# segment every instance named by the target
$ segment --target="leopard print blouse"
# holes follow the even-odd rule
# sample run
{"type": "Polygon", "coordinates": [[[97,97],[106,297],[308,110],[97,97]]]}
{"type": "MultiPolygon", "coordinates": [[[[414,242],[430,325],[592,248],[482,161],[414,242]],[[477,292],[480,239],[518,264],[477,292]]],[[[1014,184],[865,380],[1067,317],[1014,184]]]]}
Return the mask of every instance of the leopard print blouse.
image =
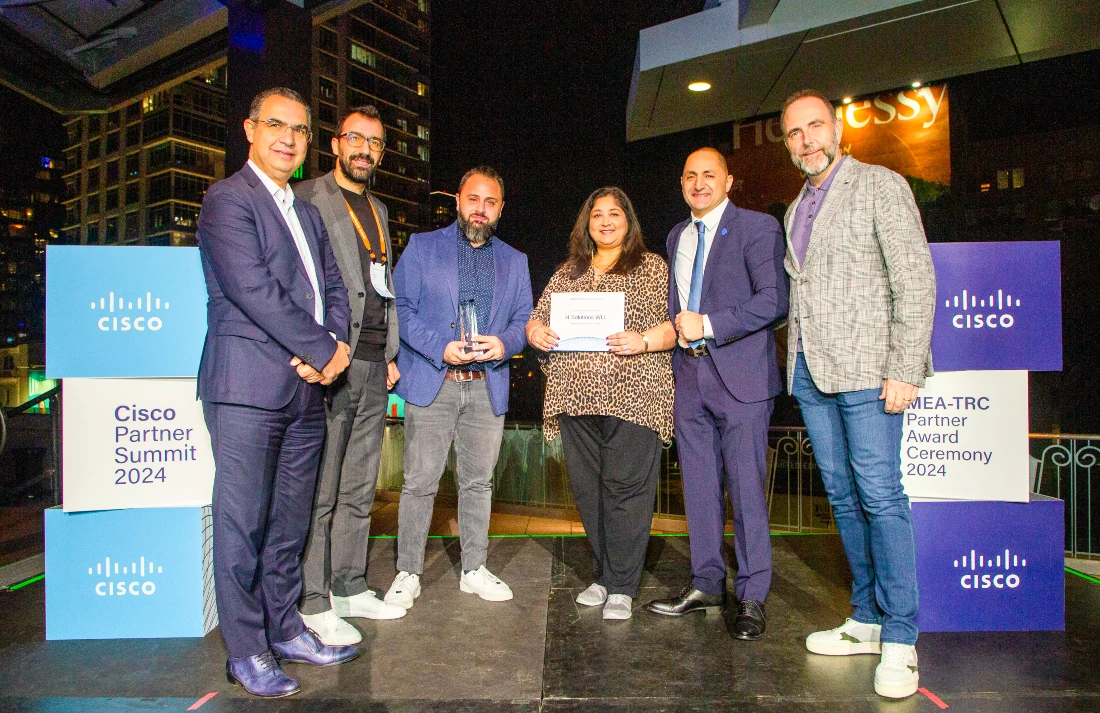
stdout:
{"type": "MultiPolygon", "coordinates": [[[[653,429],[667,443],[673,438],[673,379],[670,351],[624,356],[601,352],[584,352],[538,353],[547,381],[544,404],[544,435],[549,442],[559,434],[558,415],[609,415],[653,429]]],[[[549,324],[551,294],[559,292],[625,292],[625,329],[642,333],[668,320],[668,268],[661,256],[647,252],[642,263],[628,275],[605,274],[596,282],[593,268],[576,280],[571,279],[568,267],[562,267],[555,271],[530,318],[549,324]]]]}

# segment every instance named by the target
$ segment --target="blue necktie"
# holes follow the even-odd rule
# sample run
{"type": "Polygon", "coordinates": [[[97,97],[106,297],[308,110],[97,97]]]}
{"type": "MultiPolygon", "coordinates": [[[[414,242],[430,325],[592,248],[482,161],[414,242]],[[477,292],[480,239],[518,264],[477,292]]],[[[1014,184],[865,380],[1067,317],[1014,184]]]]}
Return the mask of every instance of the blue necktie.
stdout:
{"type": "MultiPolygon", "coordinates": [[[[695,221],[698,237],[696,253],[693,264],[688,300],[687,311],[699,313],[705,262],[705,224],[701,221],[695,221]]],[[[690,346],[695,347],[703,344],[705,340],[697,340],[690,343],[690,346]]]]}

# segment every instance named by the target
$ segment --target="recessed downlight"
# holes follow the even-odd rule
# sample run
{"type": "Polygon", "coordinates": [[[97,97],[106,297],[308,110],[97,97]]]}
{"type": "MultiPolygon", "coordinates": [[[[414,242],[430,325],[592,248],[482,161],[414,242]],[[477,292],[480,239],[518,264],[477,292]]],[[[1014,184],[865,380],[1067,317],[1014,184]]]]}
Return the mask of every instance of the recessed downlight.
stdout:
{"type": "Polygon", "coordinates": [[[842,99],[844,105],[850,104],[852,101],[852,97],[848,96],[847,96],[842,99]]]}
{"type": "Polygon", "coordinates": [[[689,84],[688,87],[689,90],[695,92],[703,92],[709,90],[712,86],[709,82],[703,81],[697,81],[689,84]]]}

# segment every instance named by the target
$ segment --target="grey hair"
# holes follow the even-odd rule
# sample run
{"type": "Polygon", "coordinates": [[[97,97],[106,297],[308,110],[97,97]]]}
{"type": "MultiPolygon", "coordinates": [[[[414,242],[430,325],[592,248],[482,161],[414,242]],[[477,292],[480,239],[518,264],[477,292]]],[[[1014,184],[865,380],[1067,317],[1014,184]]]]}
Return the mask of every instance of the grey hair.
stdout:
{"type": "Polygon", "coordinates": [[[305,108],[307,116],[307,125],[311,128],[312,123],[310,106],[298,92],[292,89],[285,87],[274,87],[262,91],[255,96],[251,103],[249,113],[249,118],[254,121],[258,121],[262,106],[266,99],[272,96],[280,96],[302,104],[305,108]]]}

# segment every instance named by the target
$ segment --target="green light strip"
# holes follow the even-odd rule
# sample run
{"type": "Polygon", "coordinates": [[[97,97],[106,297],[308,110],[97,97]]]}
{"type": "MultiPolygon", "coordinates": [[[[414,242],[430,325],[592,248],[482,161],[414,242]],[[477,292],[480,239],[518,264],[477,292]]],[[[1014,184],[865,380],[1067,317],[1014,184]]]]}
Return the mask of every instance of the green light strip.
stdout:
{"type": "Polygon", "coordinates": [[[1068,567],[1064,567],[1066,572],[1096,584],[1100,584],[1100,579],[1086,574],[1068,567]]]}
{"type": "Polygon", "coordinates": [[[45,576],[44,574],[41,574],[13,585],[9,587],[9,591],[14,591],[39,581],[44,580],[45,576]]]}

